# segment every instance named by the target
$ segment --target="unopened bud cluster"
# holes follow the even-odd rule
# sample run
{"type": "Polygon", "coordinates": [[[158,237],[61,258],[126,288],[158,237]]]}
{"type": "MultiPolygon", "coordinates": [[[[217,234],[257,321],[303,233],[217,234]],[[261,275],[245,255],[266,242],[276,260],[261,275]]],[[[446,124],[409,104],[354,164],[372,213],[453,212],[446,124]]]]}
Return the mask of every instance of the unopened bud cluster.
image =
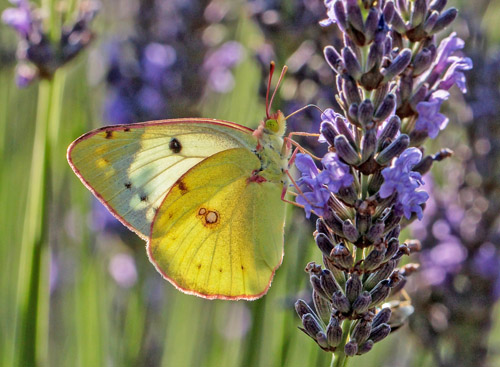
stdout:
{"type": "Polygon", "coordinates": [[[409,275],[419,267],[414,264],[398,267],[401,258],[419,250],[420,246],[415,240],[400,244],[399,236],[401,228],[416,218],[421,219],[428,195],[422,188],[422,175],[428,171],[434,161],[439,161],[451,155],[447,148],[425,157],[421,146],[427,137],[435,138],[449,120],[439,112],[441,105],[449,96],[448,90],[455,84],[466,93],[464,71],[472,67],[471,60],[458,54],[464,43],[453,34],[438,45],[435,35],[449,25],[457,15],[456,9],[445,9],[447,0],[399,0],[395,1],[325,0],[328,18],[320,23],[325,26],[335,23],[343,33],[343,46],[340,50],[330,46],[325,47],[324,54],[327,62],[336,74],[337,101],[341,108],[338,112],[328,109],[323,113],[319,141],[328,144],[328,153],[321,159],[322,169],[306,154],[297,154],[296,165],[301,174],[298,184],[300,191],[296,201],[305,208],[307,218],[313,213],[319,217],[316,224],[315,241],[322,253],[324,266],[310,262],[306,268],[313,289],[312,300],[315,307],[310,307],[302,300],[297,301],[296,310],[302,320],[302,330],[324,350],[351,356],[368,352],[374,344],[387,336],[392,328],[400,326],[404,319],[391,320],[391,308],[381,306],[389,299],[397,299],[409,275]]]}

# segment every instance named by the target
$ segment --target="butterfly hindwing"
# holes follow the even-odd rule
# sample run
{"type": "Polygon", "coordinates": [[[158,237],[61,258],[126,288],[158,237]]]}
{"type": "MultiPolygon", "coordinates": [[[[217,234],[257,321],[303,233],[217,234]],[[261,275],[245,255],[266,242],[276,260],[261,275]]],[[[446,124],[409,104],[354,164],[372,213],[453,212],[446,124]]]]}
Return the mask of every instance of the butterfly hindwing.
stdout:
{"type": "Polygon", "coordinates": [[[227,149],[238,148],[253,149],[258,143],[251,134],[252,130],[239,125],[224,121],[207,119],[178,119],[144,123],[106,127],[89,132],[78,139],[68,148],[68,159],[73,169],[82,181],[120,221],[144,239],[149,237],[152,222],[155,214],[170,188],[181,176],[194,166],[208,157],[227,149]]]}
{"type": "Polygon", "coordinates": [[[194,166],[176,182],[159,208],[153,223],[148,248],[150,259],[165,278],[183,291],[209,298],[240,299],[255,299],[263,295],[268,289],[275,270],[281,263],[283,251],[284,202],[280,199],[283,183],[254,181],[251,178],[254,171],[260,169],[261,163],[255,154],[245,148],[236,148],[223,151],[213,155],[194,166]]]}

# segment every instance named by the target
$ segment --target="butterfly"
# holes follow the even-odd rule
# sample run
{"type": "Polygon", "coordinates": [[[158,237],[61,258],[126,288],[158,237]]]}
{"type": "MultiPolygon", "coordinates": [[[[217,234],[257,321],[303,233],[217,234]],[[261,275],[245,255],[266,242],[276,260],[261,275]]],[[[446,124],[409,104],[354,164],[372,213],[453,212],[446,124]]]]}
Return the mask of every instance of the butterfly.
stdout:
{"type": "MultiPolygon", "coordinates": [[[[291,148],[283,139],[287,120],[280,111],[270,115],[269,111],[277,86],[268,104],[270,84],[274,66],[272,62],[266,99],[266,117],[255,130],[227,121],[203,118],[175,119],[102,127],[85,134],[73,142],[68,148],[67,159],[73,170],[83,183],[106,207],[117,219],[147,242],[148,257],[163,277],[183,292],[210,299],[249,300],[260,298],[268,291],[276,269],[281,265],[283,254],[285,211],[284,195],[287,185],[287,167],[291,148]]],[[[286,70],[286,66],[280,75],[280,82],[286,70]]]]}

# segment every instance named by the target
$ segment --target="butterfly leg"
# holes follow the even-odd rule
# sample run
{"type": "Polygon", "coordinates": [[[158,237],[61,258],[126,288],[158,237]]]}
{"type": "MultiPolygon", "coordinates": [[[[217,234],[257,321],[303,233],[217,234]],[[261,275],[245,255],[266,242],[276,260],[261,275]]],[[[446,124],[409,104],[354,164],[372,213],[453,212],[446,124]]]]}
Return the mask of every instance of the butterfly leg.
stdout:
{"type": "MultiPolygon", "coordinates": [[[[286,194],[289,193],[295,196],[302,196],[306,201],[308,203],[312,206],[310,207],[315,207],[305,196],[303,192],[290,174],[289,170],[285,170],[285,172],[289,178],[291,180],[292,184],[298,192],[299,193],[291,192],[287,191],[286,185],[285,187],[283,187],[281,198],[284,202],[291,204],[300,208],[304,209],[304,206],[299,204],[295,202],[290,201],[285,198],[286,194]]],[[[312,212],[317,215],[314,211],[313,209],[312,212]]]]}
{"type": "MultiPolygon", "coordinates": [[[[292,144],[296,146],[296,149],[300,150],[300,152],[306,154],[310,155],[313,159],[317,160],[321,160],[320,158],[316,156],[312,153],[301,146],[298,142],[294,141],[291,137],[292,135],[309,136],[320,136],[317,134],[299,133],[295,133],[293,132],[288,135],[289,136],[284,138],[284,149],[286,144],[286,151],[290,151],[292,147],[292,144]]],[[[296,154],[295,152],[293,156],[296,154]]]]}

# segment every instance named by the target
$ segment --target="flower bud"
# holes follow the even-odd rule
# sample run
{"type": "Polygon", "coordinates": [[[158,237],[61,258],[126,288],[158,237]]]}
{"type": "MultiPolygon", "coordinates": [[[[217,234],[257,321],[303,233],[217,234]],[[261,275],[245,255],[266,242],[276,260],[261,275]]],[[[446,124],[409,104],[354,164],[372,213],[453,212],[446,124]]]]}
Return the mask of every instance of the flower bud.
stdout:
{"type": "Polygon", "coordinates": [[[344,135],[350,144],[354,147],[356,146],[356,141],[355,143],[354,137],[350,128],[347,126],[346,122],[343,117],[338,116],[335,121],[335,124],[339,133],[339,134],[344,135]]]}
{"type": "Polygon", "coordinates": [[[375,42],[373,43],[372,43],[369,49],[368,56],[366,64],[366,70],[371,71],[374,69],[378,69],[384,55],[384,51],[383,46],[381,43],[375,42]]]}
{"type": "Polygon", "coordinates": [[[370,291],[372,298],[372,302],[370,307],[372,307],[376,306],[381,302],[386,299],[389,294],[391,289],[390,285],[390,281],[387,279],[385,279],[381,281],[370,291]]]}
{"type": "Polygon", "coordinates": [[[397,226],[400,222],[402,218],[402,215],[397,214],[394,210],[391,210],[388,215],[384,217],[384,224],[385,226],[384,233],[388,232],[397,226]]]}
{"type": "Polygon", "coordinates": [[[367,130],[363,138],[362,145],[362,157],[361,162],[365,162],[369,159],[374,155],[377,143],[376,131],[375,127],[371,129],[367,130]]]}
{"type": "Polygon", "coordinates": [[[348,115],[349,121],[351,121],[355,124],[359,126],[358,119],[358,105],[355,103],[354,103],[350,105],[348,109],[348,115]]]}
{"type": "Polygon", "coordinates": [[[335,259],[326,257],[327,256],[323,256],[323,261],[327,269],[330,270],[335,279],[341,288],[345,283],[346,281],[344,272],[343,271],[339,269],[338,265],[339,265],[335,259]]]}
{"type": "Polygon", "coordinates": [[[366,342],[359,346],[358,351],[358,355],[366,354],[368,352],[373,348],[374,342],[371,340],[367,340],[366,342]]]}
{"type": "Polygon", "coordinates": [[[377,30],[379,23],[380,16],[379,13],[378,9],[374,7],[371,7],[367,16],[364,27],[365,29],[364,33],[368,42],[370,42],[375,37],[375,33],[377,30]]]}
{"type": "Polygon", "coordinates": [[[363,265],[363,269],[366,271],[370,271],[377,268],[383,261],[385,257],[386,249],[382,246],[375,246],[375,248],[368,254],[364,260],[363,265]]]}
{"type": "Polygon", "coordinates": [[[424,84],[417,89],[417,90],[410,98],[409,102],[413,110],[416,111],[416,107],[418,103],[424,100],[428,92],[428,87],[424,84]]]}
{"type": "Polygon", "coordinates": [[[344,74],[342,80],[342,91],[348,105],[355,103],[359,104],[361,101],[361,97],[357,86],[355,81],[350,75],[344,74]]]}
{"type": "Polygon", "coordinates": [[[330,300],[332,298],[333,294],[339,290],[341,290],[340,287],[336,281],[331,271],[327,269],[325,269],[322,274],[320,278],[321,285],[326,294],[328,295],[330,300]]]}
{"type": "Polygon", "coordinates": [[[305,314],[314,314],[314,313],[307,303],[304,300],[300,299],[295,302],[295,309],[298,315],[298,316],[302,318],[305,314]]]}
{"type": "Polygon", "coordinates": [[[388,164],[395,157],[399,155],[406,150],[410,143],[410,139],[407,134],[402,134],[397,138],[388,146],[379,153],[376,158],[377,163],[383,166],[388,164]]]}
{"type": "Polygon", "coordinates": [[[412,27],[416,27],[421,24],[425,17],[427,13],[427,0],[414,0],[413,9],[410,23],[412,27]]]}
{"type": "Polygon", "coordinates": [[[329,347],[328,340],[327,342],[327,337],[325,333],[321,331],[317,335],[316,333],[315,339],[317,343],[320,347],[324,349],[328,349],[329,347]]]}
{"type": "Polygon", "coordinates": [[[351,334],[351,338],[352,340],[356,340],[357,343],[361,344],[365,342],[368,338],[371,332],[372,326],[371,327],[371,322],[363,319],[361,319],[356,325],[353,330],[351,334]]]}
{"type": "Polygon", "coordinates": [[[359,122],[362,126],[366,128],[371,128],[367,125],[372,122],[373,115],[374,111],[374,107],[370,99],[365,99],[359,106],[358,111],[357,118],[359,122]]]}
{"type": "Polygon", "coordinates": [[[314,305],[318,315],[325,323],[329,320],[332,310],[331,304],[329,300],[325,299],[322,295],[320,295],[314,290],[313,289],[312,296],[314,305]]]}
{"type": "Polygon", "coordinates": [[[429,8],[438,12],[441,12],[445,7],[447,3],[447,0],[435,0],[431,2],[429,8]]]}
{"type": "Polygon", "coordinates": [[[392,26],[399,34],[403,34],[404,35],[406,33],[407,29],[406,25],[403,19],[399,13],[400,12],[395,11],[393,14],[392,23],[391,21],[392,26]]]}
{"type": "Polygon", "coordinates": [[[348,313],[350,309],[350,305],[349,301],[346,296],[341,292],[343,291],[338,291],[333,294],[332,300],[332,304],[335,309],[342,313],[348,313]]]}
{"type": "Polygon", "coordinates": [[[342,55],[344,62],[344,64],[348,74],[352,77],[357,80],[361,77],[362,71],[361,67],[356,57],[349,47],[344,47],[342,51],[342,55]]]}
{"type": "Polygon", "coordinates": [[[322,218],[318,218],[316,221],[316,230],[318,233],[319,234],[324,234],[328,236],[330,235],[330,231],[327,226],[324,219],[322,218]]]}
{"type": "Polygon", "coordinates": [[[350,241],[350,242],[355,243],[359,237],[359,233],[355,226],[352,224],[351,220],[345,220],[343,223],[343,233],[345,238],[350,241]]]}
{"type": "Polygon", "coordinates": [[[401,124],[400,118],[396,115],[393,115],[388,121],[386,125],[380,134],[378,141],[379,143],[376,150],[380,150],[381,146],[381,143],[387,140],[387,139],[392,140],[394,139],[400,130],[401,124]]]}
{"type": "Polygon", "coordinates": [[[355,219],[356,227],[359,233],[364,234],[368,229],[371,223],[371,216],[370,214],[364,215],[366,214],[362,214],[358,211],[356,211],[356,215],[355,219]]]}
{"type": "Polygon", "coordinates": [[[326,46],[323,51],[326,60],[329,65],[334,71],[339,72],[339,68],[340,70],[342,66],[342,61],[341,57],[334,47],[330,46],[326,46]]]}
{"type": "Polygon", "coordinates": [[[402,226],[398,225],[386,235],[386,238],[390,239],[395,238],[399,238],[399,236],[401,231],[401,227],[402,226]]]}
{"type": "Polygon", "coordinates": [[[388,307],[384,307],[377,313],[372,322],[372,328],[374,329],[380,325],[386,323],[388,323],[391,317],[391,309],[388,307]]]}
{"type": "Polygon", "coordinates": [[[351,357],[356,355],[358,350],[358,344],[353,340],[352,340],[347,343],[346,344],[344,348],[344,353],[347,355],[345,356],[351,357]]]}
{"type": "Polygon", "coordinates": [[[371,226],[366,235],[366,239],[373,243],[377,242],[382,236],[384,232],[385,224],[381,221],[377,221],[376,223],[371,226]]]}
{"type": "Polygon", "coordinates": [[[423,31],[428,34],[429,33],[431,32],[437,21],[439,17],[439,13],[436,11],[432,11],[430,15],[428,16],[423,25],[423,31]]]}
{"type": "Polygon", "coordinates": [[[384,75],[384,82],[389,82],[404,71],[408,66],[410,62],[412,57],[412,53],[410,49],[407,48],[402,50],[399,54],[393,61],[389,67],[385,70],[384,75]]]}
{"type": "Polygon", "coordinates": [[[455,8],[450,8],[441,14],[439,18],[437,20],[433,28],[432,29],[431,33],[434,34],[444,29],[450,25],[455,19],[458,13],[457,9],[455,8]]]}
{"type": "Polygon", "coordinates": [[[432,62],[432,54],[430,50],[426,48],[423,48],[415,57],[413,63],[413,76],[417,76],[428,70],[428,69],[432,62]]]}
{"type": "Polygon", "coordinates": [[[331,257],[333,257],[338,265],[342,268],[349,268],[351,267],[353,263],[353,259],[352,255],[345,245],[342,243],[338,243],[335,247],[331,254],[331,257]]]}
{"type": "Polygon", "coordinates": [[[386,1],[383,11],[383,15],[385,20],[387,23],[391,23],[394,13],[394,5],[393,1],[386,1]]]}
{"type": "Polygon", "coordinates": [[[310,274],[310,282],[312,286],[313,290],[313,292],[315,292],[319,295],[325,299],[329,300],[330,298],[323,289],[321,285],[320,278],[319,276],[312,274],[310,274]]]}
{"type": "Polygon", "coordinates": [[[341,187],[338,192],[337,195],[343,202],[353,206],[358,199],[358,196],[356,191],[353,185],[352,185],[348,187],[341,187]]]}
{"type": "Polygon", "coordinates": [[[358,152],[352,146],[344,135],[339,135],[335,137],[334,144],[336,150],[338,155],[342,160],[348,164],[353,165],[358,165],[360,162],[360,157],[358,152]]]}
{"type": "Polygon", "coordinates": [[[343,222],[334,211],[332,208],[328,208],[328,212],[327,210],[323,218],[327,226],[331,229],[333,233],[343,236],[343,229],[342,231],[343,222]]]}
{"type": "Polygon", "coordinates": [[[380,188],[384,181],[384,179],[382,175],[380,169],[370,176],[368,183],[368,191],[369,195],[372,195],[378,192],[380,188]]]}
{"type": "Polygon", "coordinates": [[[404,244],[402,245],[400,245],[397,252],[396,253],[392,258],[393,260],[397,260],[401,259],[402,256],[407,255],[407,256],[410,255],[410,251],[408,247],[404,244]]]}
{"type": "Polygon", "coordinates": [[[386,97],[389,91],[390,82],[385,84],[381,85],[373,92],[373,96],[372,100],[374,105],[375,111],[377,111],[383,101],[386,97]]]}
{"type": "Polygon", "coordinates": [[[356,0],[347,0],[347,20],[350,25],[354,28],[360,32],[364,32],[363,18],[362,16],[360,7],[358,5],[358,1],[356,0]]]}
{"type": "Polygon", "coordinates": [[[346,13],[343,1],[336,1],[333,6],[333,9],[336,20],[339,27],[342,31],[344,33],[346,32],[347,26],[347,20],[346,13]]]}
{"type": "Polygon", "coordinates": [[[347,281],[346,284],[346,295],[350,303],[353,303],[359,296],[361,292],[362,288],[362,284],[359,275],[355,272],[353,272],[347,281]]]}
{"type": "Polygon", "coordinates": [[[378,342],[382,340],[390,334],[391,328],[388,324],[384,323],[374,328],[373,328],[369,337],[369,339],[373,341],[374,343],[378,342]]]}
{"type": "Polygon", "coordinates": [[[377,122],[385,121],[394,111],[396,106],[396,98],[394,94],[390,93],[384,99],[380,105],[375,113],[374,117],[377,122]]]}
{"type": "Polygon", "coordinates": [[[353,303],[352,306],[353,311],[357,313],[357,314],[361,314],[367,311],[368,311],[370,305],[372,301],[371,294],[367,291],[363,291],[353,303]]]}
{"type": "Polygon", "coordinates": [[[323,253],[326,256],[330,256],[330,254],[334,247],[331,241],[328,237],[328,236],[322,233],[319,233],[315,238],[316,243],[318,247],[323,253]]]}
{"type": "Polygon", "coordinates": [[[334,140],[338,133],[332,123],[328,121],[323,121],[321,124],[320,128],[320,132],[330,146],[334,146],[334,140]]]}
{"type": "Polygon", "coordinates": [[[342,328],[340,325],[339,319],[335,316],[332,315],[329,323],[326,330],[327,339],[330,346],[335,347],[339,345],[342,339],[342,332],[343,334],[342,328]]]}
{"type": "Polygon", "coordinates": [[[302,323],[306,332],[314,339],[318,333],[322,331],[320,324],[312,314],[305,314],[302,318],[302,323]]]}

